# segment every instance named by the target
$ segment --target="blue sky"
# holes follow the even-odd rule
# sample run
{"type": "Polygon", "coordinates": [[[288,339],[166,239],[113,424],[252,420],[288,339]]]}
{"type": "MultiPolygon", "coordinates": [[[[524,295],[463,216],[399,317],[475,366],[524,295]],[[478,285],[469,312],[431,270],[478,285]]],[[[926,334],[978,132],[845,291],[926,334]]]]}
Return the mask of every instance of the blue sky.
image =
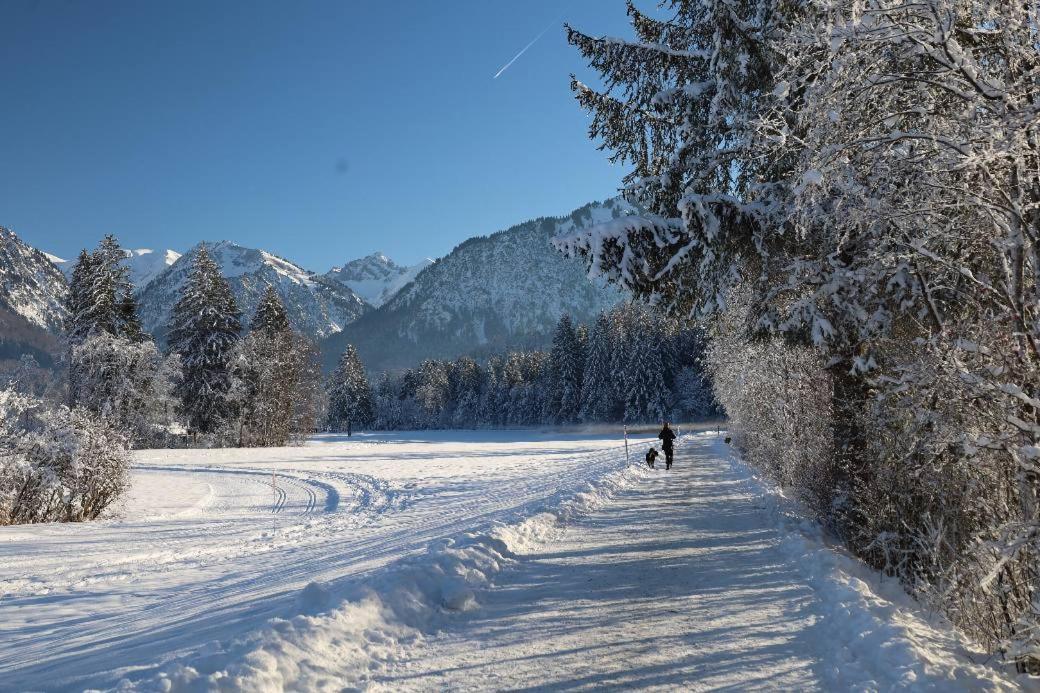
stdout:
{"type": "Polygon", "coordinates": [[[562,35],[564,18],[591,33],[629,34],[622,0],[444,0],[344,0],[315,2],[8,0],[0,4],[0,222],[39,248],[67,257],[111,231],[127,246],[184,249],[201,240],[227,239],[273,251],[316,271],[380,249],[403,263],[443,255],[465,238],[498,230],[532,217],[560,213],[615,192],[624,170],[610,164],[586,137],[588,120],[569,94],[569,73],[592,76],[562,35]],[[550,22],[555,25],[498,79],[491,77],[550,22]]]}

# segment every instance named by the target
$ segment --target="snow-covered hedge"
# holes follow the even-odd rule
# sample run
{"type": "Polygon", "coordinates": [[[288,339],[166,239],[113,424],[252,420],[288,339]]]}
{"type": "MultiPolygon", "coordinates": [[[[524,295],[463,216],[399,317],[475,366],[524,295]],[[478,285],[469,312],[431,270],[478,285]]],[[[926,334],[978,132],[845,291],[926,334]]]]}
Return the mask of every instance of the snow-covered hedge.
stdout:
{"type": "Polygon", "coordinates": [[[49,407],[37,400],[9,389],[0,391],[0,525],[60,521],[82,521],[96,518],[125,490],[130,460],[128,439],[102,418],[78,408],[49,407]]]}

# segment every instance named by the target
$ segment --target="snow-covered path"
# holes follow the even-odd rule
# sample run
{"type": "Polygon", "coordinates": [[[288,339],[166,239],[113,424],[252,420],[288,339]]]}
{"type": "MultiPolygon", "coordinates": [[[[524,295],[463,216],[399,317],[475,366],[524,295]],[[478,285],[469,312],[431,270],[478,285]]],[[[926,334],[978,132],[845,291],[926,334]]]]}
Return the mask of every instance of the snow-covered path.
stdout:
{"type": "Polygon", "coordinates": [[[919,617],[920,610],[894,586],[869,585],[852,572],[876,583],[876,574],[778,520],[777,499],[756,483],[740,463],[728,463],[725,448],[711,435],[687,440],[672,471],[647,471],[643,480],[620,491],[611,502],[566,528],[559,539],[528,555],[518,570],[503,575],[482,599],[482,608],[455,628],[429,639],[379,683],[388,690],[544,690],[607,689],[940,690],[1002,690],[1016,687],[998,671],[973,664],[960,637],[919,617]],[[894,602],[875,593],[877,587],[894,602]]]}
{"type": "Polygon", "coordinates": [[[739,477],[701,445],[683,454],[671,472],[657,471],[643,482],[620,492],[610,504],[567,529],[562,539],[527,557],[522,568],[504,577],[485,599],[485,608],[463,628],[430,641],[399,674],[386,680],[387,688],[444,689],[543,687],[565,689],[600,686],[647,687],[662,685],[702,688],[762,684],[789,690],[819,688],[812,613],[813,591],[776,550],[777,530],[770,527],[739,477]]]}

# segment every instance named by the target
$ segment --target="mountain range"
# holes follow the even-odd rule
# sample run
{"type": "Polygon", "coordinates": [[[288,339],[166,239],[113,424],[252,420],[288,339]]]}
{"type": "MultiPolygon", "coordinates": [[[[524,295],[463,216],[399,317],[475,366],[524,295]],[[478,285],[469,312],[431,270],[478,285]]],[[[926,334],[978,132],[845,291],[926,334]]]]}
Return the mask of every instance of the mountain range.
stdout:
{"type": "Polygon", "coordinates": [[[331,368],[347,344],[354,344],[369,370],[403,369],[427,358],[449,358],[465,354],[479,356],[512,348],[545,347],[560,316],[565,312],[579,322],[590,322],[598,312],[619,302],[624,297],[616,288],[591,283],[582,264],[563,257],[549,243],[553,235],[630,214],[631,207],[616,198],[602,203],[590,203],[563,217],[542,217],[490,235],[470,238],[418,274],[416,279],[379,307],[327,338],[321,345],[326,368],[331,368]]]}
{"type": "MultiPolygon", "coordinates": [[[[596,285],[588,279],[582,266],[559,255],[548,242],[554,234],[628,214],[631,208],[616,199],[584,206],[565,216],[538,218],[490,235],[471,237],[442,258],[403,267],[379,252],[348,262],[319,275],[269,252],[226,241],[200,243],[182,255],[174,250],[128,249],[126,263],[136,290],[142,325],[162,343],[167,332],[170,314],[200,247],[205,246],[228,279],[247,325],[266,285],[274,285],[285,304],[293,327],[319,342],[326,367],[331,367],[348,342],[356,345],[370,371],[409,367],[426,358],[449,358],[465,354],[479,356],[509,348],[545,347],[560,315],[566,312],[580,322],[590,321],[596,313],[624,298],[614,287],[596,285]]],[[[0,227],[0,360],[15,358],[21,353],[54,354],[65,315],[66,276],[74,264],[26,245],[10,230],[0,227]]]]}
{"type": "Polygon", "coordinates": [[[196,245],[157,275],[137,293],[142,325],[161,342],[165,339],[172,308],[189,273],[194,258],[204,244],[230,284],[247,325],[267,285],[274,286],[285,304],[290,321],[295,329],[317,340],[336,332],[372,308],[347,286],[302,268],[290,261],[262,250],[249,248],[227,241],[220,241],[196,245]]]}

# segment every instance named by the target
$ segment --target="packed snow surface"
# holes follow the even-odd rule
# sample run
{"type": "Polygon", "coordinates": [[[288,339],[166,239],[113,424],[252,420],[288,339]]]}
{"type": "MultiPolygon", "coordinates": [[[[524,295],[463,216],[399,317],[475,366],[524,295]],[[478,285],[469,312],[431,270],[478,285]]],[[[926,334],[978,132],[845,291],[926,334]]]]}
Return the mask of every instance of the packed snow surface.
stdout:
{"type": "MultiPolygon", "coordinates": [[[[943,623],[931,620],[898,589],[828,544],[796,506],[731,458],[714,433],[683,436],[672,472],[629,464],[617,435],[512,431],[320,437],[306,447],[261,450],[143,451],[137,455],[133,493],[114,518],[91,524],[0,528],[0,689],[248,690],[575,689],[599,687],[695,689],[725,687],[818,690],[1008,690],[1024,682],[981,663],[985,659],[943,623]]],[[[644,433],[633,438],[633,463],[647,447],[644,433]]]]}

